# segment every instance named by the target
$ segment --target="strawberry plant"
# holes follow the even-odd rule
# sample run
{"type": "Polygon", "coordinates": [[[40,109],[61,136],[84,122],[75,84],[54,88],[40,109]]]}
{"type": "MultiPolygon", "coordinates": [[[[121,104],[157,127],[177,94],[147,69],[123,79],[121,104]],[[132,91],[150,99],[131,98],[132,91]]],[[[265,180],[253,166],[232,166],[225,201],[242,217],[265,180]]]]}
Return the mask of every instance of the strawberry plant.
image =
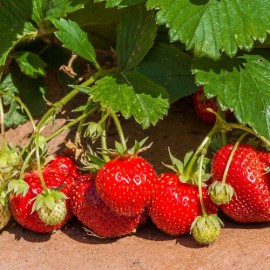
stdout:
{"type": "Polygon", "coordinates": [[[1,39],[0,54],[0,97],[2,144],[0,155],[0,164],[3,169],[0,176],[0,230],[9,220],[9,211],[5,204],[9,201],[11,213],[20,224],[33,230],[47,232],[60,227],[71,217],[71,207],[81,222],[96,234],[103,237],[114,237],[129,234],[141,223],[147,208],[156,225],[168,234],[178,235],[191,232],[197,241],[209,245],[219,237],[222,222],[216,215],[217,205],[236,221],[269,221],[269,170],[270,122],[270,66],[269,43],[270,21],[269,12],[270,0],[239,1],[143,0],[0,0],[0,13],[1,39]],[[183,163],[171,156],[173,173],[163,173],[157,178],[152,165],[139,155],[147,147],[143,147],[144,139],[128,149],[120,120],[133,118],[144,130],[155,124],[167,114],[171,104],[180,99],[193,96],[195,111],[204,110],[203,121],[214,125],[195,152],[187,154],[183,163]],[[56,165],[61,158],[74,165],[68,157],[55,157],[49,160],[45,148],[46,143],[65,130],[76,126],[76,133],[70,145],[76,161],[87,173],[79,178],[92,178],[74,184],[77,172],[69,178],[68,165],[56,165]],[[5,143],[5,128],[15,128],[26,121],[30,121],[33,131],[26,145],[15,150],[5,143]],[[71,100],[82,96],[80,105],[72,110],[72,118],[45,138],[43,134],[44,128],[55,120],[71,100]],[[107,147],[107,131],[111,121],[116,128],[121,142],[115,142],[115,150],[107,147]],[[52,73],[56,75],[58,81],[63,88],[61,98],[46,86],[52,73]],[[256,141],[257,150],[240,144],[244,132],[248,132],[250,141],[256,141]],[[205,155],[212,157],[211,149],[215,148],[211,172],[205,155]],[[249,170],[249,176],[243,175],[247,172],[238,163],[244,163],[249,170]],[[210,178],[212,172],[212,183],[207,192],[206,183],[210,178]],[[226,116],[230,113],[234,116],[232,122],[227,122],[226,116]],[[247,181],[251,182],[257,178],[255,185],[247,188],[247,181]],[[250,204],[250,208],[239,212],[234,211],[250,204]],[[190,204],[183,205],[183,198],[189,198],[190,204]],[[116,217],[104,222],[106,215],[116,217]],[[198,87],[204,91],[205,97],[201,97],[198,87]],[[173,201],[173,195],[182,199],[173,201]],[[97,208],[92,207],[91,203],[98,204],[97,208]],[[101,220],[99,225],[95,224],[96,219],[101,220]]]}

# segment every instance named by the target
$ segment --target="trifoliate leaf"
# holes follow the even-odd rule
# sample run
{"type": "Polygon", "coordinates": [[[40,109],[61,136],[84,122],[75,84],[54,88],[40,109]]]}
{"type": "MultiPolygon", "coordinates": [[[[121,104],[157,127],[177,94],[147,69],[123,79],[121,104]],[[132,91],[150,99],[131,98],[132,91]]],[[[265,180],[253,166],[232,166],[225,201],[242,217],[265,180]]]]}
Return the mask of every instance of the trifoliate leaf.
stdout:
{"type": "Polygon", "coordinates": [[[232,59],[228,57],[224,56],[218,61],[215,61],[207,59],[199,59],[194,62],[193,71],[196,75],[196,83],[204,85],[204,92],[210,96],[216,96],[222,108],[230,108],[234,113],[240,123],[244,125],[249,125],[260,135],[265,136],[269,141],[270,137],[270,55],[269,51],[263,50],[255,50],[249,54],[242,54],[232,59]]]}
{"type": "Polygon", "coordinates": [[[148,87],[149,83],[149,79],[144,79],[143,75],[130,74],[127,72],[117,76],[107,76],[97,81],[94,86],[88,88],[89,92],[93,94],[94,100],[100,102],[102,106],[107,106],[112,108],[116,112],[120,112],[127,119],[133,116],[137,122],[141,124],[143,128],[147,128],[151,124],[156,124],[159,119],[162,119],[165,114],[167,114],[169,104],[167,100],[161,97],[159,89],[163,90],[163,88],[157,86],[156,88],[148,87]]]}
{"type": "Polygon", "coordinates": [[[156,21],[160,24],[165,24],[170,30],[169,32],[171,41],[180,41],[185,43],[188,50],[193,49],[196,55],[201,56],[208,56],[215,59],[219,58],[223,51],[231,57],[236,55],[238,48],[247,50],[251,50],[254,44],[254,40],[264,41],[270,29],[270,15],[269,17],[270,4],[270,0],[255,0],[251,1],[241,0],[236,1],[216,0],[202,1],[180,0],[148,0],[147,5],[149,9],[157,9],[156,21]]]}
{"type": "Polygon", "coordinates": [[[55,34],[60,41],[62,42],[64,47],[69,49],[80,56],[94,64],[97,65],[96,56],[94,49],[92,45],[88,39],[87,35],[80,27],[77,23],[70,20],[66,20],[62,18],[60,20],[52,19],[53,24],[57,27],[58,30],[55,34]]]}

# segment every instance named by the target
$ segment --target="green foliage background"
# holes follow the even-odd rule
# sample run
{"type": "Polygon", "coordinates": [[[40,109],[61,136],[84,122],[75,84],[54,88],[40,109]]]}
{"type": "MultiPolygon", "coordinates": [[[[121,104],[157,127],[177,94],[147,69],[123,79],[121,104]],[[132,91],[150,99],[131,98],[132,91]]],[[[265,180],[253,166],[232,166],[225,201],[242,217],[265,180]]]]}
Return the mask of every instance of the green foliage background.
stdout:
{"type": "Polygon", "coordinates": [[[222,109],[231,109],[241,124],[250,126],[260,135],[270,139],[270,44],[269,40],[270,26],[270,0],[237,1],[215,0],[133,0],[96,1],[88,0],[0,0],[0,26],[2,30],[0,34],[0,61],[1,83],[0,88],[7,110],[6,126],[13,127],[27,120],[23,112],[18,105],[11,97],[15,95],[21,98],[35,116],[40,115],[47,110],[45,99],[46,93],[44,78],[48,70],[53,69],[57,70],[65,88],[69,91],[69,84],[78,85],[78,90],[87,95],[93,95],[95,102],[99,102],[102,107],[108,107],[128,118],[132,117],[145,128],[163,118],[172,102],[194,93],[199,85],[203,85],[208,97],[216,96],[222,109]],[[99,71],[99,77],[93,86],[80,86],[78,78],[85,75],[74,64],[74,69],[78,75],[73,79],[58,69],[67,64],[73,53],[77,55],[87,63],[93,74],[99,71]],[[100,52],[106,52],[110,57],[110,65],[100,58],[100,52]]]}

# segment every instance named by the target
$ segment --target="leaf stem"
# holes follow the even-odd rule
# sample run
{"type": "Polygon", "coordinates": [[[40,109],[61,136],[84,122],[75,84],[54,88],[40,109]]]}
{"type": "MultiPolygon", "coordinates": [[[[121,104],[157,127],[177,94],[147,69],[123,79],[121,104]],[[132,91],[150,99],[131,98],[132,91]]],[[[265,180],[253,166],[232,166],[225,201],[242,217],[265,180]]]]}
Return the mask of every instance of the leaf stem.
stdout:
{"type": "Polygon", "coordinates": [[[2,99],[0,96],[0,113],[1,129],[1,137],[2,141],[1,146],[1,154],[4,155],[6,148],[5,130],[4,116],[4,113],[2,99]]]}
{"type": "Polygon", "coordinates": [[[98,106],[91,110],[87,112],[87,111],[85,112],[75,119],[74,119],[67,124],[63,126],[57,130],[52,134],[46,138],[47,143],[49,141],[58,135],[62,132],[79,122],[81,123],[83,119],[84,121],[86,117],[91,114],[97,110],[98,106]]]}
{"type": "Polygon", "coordinates": [[[35,148],[33,148],[30,153],[29,153],[25,159],[20,171],[20,174],[19,179],[23,179],[24,177],[24,173],[26,168],[28,164],[28,162],[30,159],[32,155],[35,151],[35,148]]]}
{"type": "Polygon", "coordinates": [[[231,163],[234,155],[240,143],[243,139],[248,133],[249,132],[245,132],[245,133],[241,135],[241,136],[235,144],[231,151],[230,155],[225,168],[222,179],[222,180],[223,185],[226,181],[227,176],[229,169],[231,163]]]}
{"type": "Polygon", "coordinates": [[[270,141],[268,140],[263,136],[258,135],[257,133],[250,128],[246,126],[244,126],[234,123],[228,123],[229,126],[234,129],[239,129],[247,132],[252,134],[257,137],[267,145],[270,146],[270,141]]]}
{"type": "MultiPolygon", "coordinates": [[[[81,135],[86,118],[85,117],[81,119],[80,118],[79,124],[77,128],[76,134],[75,137],[75,145],[78,146],[78,144],[81,144],[81,135]]],[[[86,107],[83,112],[84,115],[88,110],[88,106],[92,103],[92,99],[91,95],[88,99],[87,104],[86,102],[86,107]]]]}
{"type": "Polygon", "coordinates": [[[126,141],[124,135],[123,130],[121,126],[121,124],[118,117],[117,116],[114,112],[112,109],[110,113],[112,118],[113,119],[117,129],[120,140],[124,150],[126,151],[127,149],[126,141]]]}

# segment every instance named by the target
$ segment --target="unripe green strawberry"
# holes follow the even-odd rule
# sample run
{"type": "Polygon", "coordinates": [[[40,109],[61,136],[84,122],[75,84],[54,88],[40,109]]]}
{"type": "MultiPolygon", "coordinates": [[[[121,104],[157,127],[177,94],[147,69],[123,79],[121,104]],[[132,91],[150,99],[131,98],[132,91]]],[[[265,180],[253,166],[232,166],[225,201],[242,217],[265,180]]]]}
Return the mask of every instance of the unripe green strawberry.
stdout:
{"type": "Polygon", "coordinates": [[[38,210],[38,217],[45,223],[49,225],[56,225],[64,221],[67,212],[66,205],[65,201],[64,200],[60,200],[62,201],[57,202],[52,210],[48,207],[45,206],[45,205],[38,210]]]}
{"type": "Polygon", "coordinates": [[[221,230],[221,225],[223,225],[222,221],[214,214],[207,216],[198,216],[194,221],[191,227],[191,232],[195,240],[201,244],[207,245],[211,244],[217,240],[220,234],[221,230]]]}
{"type": "Polygon", "coordinates": [[[18,155],[15,149],[11,148],[12,147],[7,146],[4,151],[2,150],[1,149],[0,156],[0,185],[5,183],[8,179],[11,174],[12,174],[14,170],[14,166],[17,162],[18,155]]]}
{"type": "Polygon", "coordinates": [[[235,193],[233,188],[231,185],[217,181],[216,181],[212,183],[208,190],[208,192],[210,195],[211,200],[216,204],[218,205],[225,204],[229,203],[235,193]]]}
{"type": "Polygon", "coordinates": [[[1,230],[6,226],[10,219],[11,215],[9,210],[8,207],[4,206],[0,203],[0,230],[1,230]]]}

